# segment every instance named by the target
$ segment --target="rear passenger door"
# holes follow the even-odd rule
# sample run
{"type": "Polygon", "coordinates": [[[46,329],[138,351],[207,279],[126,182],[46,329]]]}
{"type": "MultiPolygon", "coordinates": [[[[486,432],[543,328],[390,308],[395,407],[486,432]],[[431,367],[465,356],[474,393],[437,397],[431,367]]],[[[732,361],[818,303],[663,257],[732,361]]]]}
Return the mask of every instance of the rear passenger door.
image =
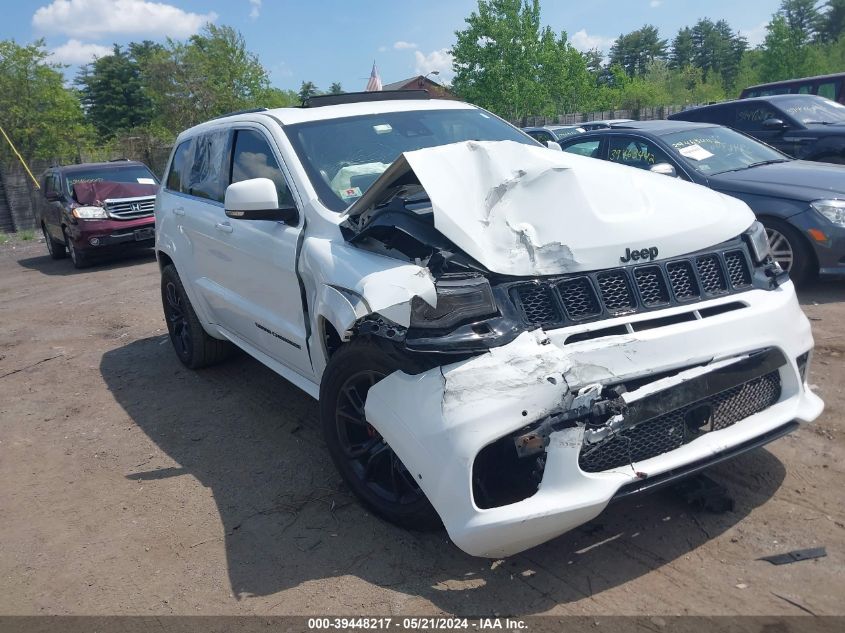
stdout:
{"type": "MultiPolygon", "coordinates": [[[[311,378],[313,373],[307,348],[304,309],[296,266],[297,247],[302,228],[302,212],[296,226],[274,221],[228,219],[221,204],[215,215],[213,247],[209,247],[203,256],[207,262],[203,266],[215,271],[215,291],[219,296],[209,298],[223,327],[267,355],[311,378]]],[[[275,143],[265,129],[257,124],[244,124],[232,130],[232,146],[225,185],[254,178],[268,178],[276,184],[280,206],[299,205],[289,186],[290,179],[275,143]]]]}

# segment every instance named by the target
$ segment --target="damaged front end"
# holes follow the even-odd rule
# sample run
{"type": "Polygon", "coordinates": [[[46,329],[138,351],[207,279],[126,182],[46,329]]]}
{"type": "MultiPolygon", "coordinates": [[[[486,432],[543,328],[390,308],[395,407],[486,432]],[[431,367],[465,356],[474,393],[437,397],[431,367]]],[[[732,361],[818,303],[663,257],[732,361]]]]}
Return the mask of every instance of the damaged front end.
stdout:
{"type": "Polygon", "coordinates": [[[500,149],[463,144],[403,155],[349,210],[340,226],[344,237],[353,246],[424,270],[435,292],[410,298],[399,317],[365,309],[349,330],[349,337],[370,336],[389,341],[398,352],[416,360],[413,371],[396,371],[370,388],[365,403],[366,419],[392,448],[434,506],[455,543],[470,554],[501,557],[536,545],[595,517],[615,497],[680,476],[777,437],[820,414],[823,403],[804,386],[811,338],[809,325],[784,274],[761,249],[758,229],[746,208],[706,190],[660,190],[668,179],[646,180],[653,191],[645,194],[637,170],[609,171],[618,178],[617,194],[638,200],[629,213],[607,212],[611,205],[585,190],[605,163],[570,164],[555,153],[523,148],[518,170],[501,167],[500,149]],[[467,181],[444,192],[443,171],[468,161],[467,181]],[[570,194],[566,212],[538,214],[559,186],[570,194]],[[678,201],[678,191],[706,198],[686,205],[702,215],[682,215],[664,201],[678,201]],[[643,245],[642,258],[625,258],[622,239],[643,245]],[[710,203],[709,216],[693,206],[710,203]],[[534,215],[524,212],[529,201],[534,205],[534,215]],[[580,167],[587,179],[572,176],[580,167]]]}

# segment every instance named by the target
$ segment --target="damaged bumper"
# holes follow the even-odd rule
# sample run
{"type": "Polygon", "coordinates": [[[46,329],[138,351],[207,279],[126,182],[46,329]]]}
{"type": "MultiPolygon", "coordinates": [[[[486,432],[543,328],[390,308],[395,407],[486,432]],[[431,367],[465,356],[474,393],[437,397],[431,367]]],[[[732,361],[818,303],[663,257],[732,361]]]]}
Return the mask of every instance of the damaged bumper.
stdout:
{"type": "MultiPolygon", "coordinates": [[[[368,392],[365,414],[413,474],[442,519],[454,543],[472,555],[496,557],[512,554],[546,541],[597,516],[614,497],[656,485],[787,433],[789,423],[813,421],[823,409],[822,401],[805,387],[804,374],[812,339],[809,325],[798,305],[791,282],[773,291],[753,290],[735,297],[699,303],[697,320],[641,329],[629,326],[651,319],[650,315],[631,315],[601,322],[602,328],[617,325],[627,328],[627,334],[593,337],[572,336],[593,327],[589,325],[523,333],[510,343],[473,358],[413,375],[395,372],[368,392]],[[617,389],[616,403],[603,413],[604,424],[591,424],[589,411],[596,399],[587,400],[583,416],[578,413],[587,394],[617,389]],[[523,480],[525,493],[491,502],[484,489],[510,478],[523,480]],[[517,461],[529,468],[514,467],[517,442],[536,430],[542,442],[517,461]],[[731,302],[735,309],[704,311],[731,302]]],[[[668,309],[660,314],[668,316],[689,308],[668,309]]]]}

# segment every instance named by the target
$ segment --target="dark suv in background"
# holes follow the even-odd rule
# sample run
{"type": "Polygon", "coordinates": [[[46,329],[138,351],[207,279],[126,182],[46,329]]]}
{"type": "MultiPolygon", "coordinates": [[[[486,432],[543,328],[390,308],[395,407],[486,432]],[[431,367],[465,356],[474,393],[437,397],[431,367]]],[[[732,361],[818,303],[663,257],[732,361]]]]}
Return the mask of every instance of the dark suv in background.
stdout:
{"type": "Polygon", "coordinates": [[[77,269],[87,266],[95,255],[111,253],[129,247],[153,247],[155,235],[154,204],[159,181],[144,163],[120,159],[109,162],[56,166],[44,171],[41,182],[42,198],[36,210],[36,219],[44,235],[50,256],[54,259],[63,259],[68,253],[77,269]]]}
{"type": "Polygon", "coordinates": [[[785,94],[765,97],[744,99],[694,108],[670,115],[668,119],[718,124],[733,128],[752,136],[791,156],[805,160],[845,164],[845,106],[820,96],[795,94],[785,94]]]}

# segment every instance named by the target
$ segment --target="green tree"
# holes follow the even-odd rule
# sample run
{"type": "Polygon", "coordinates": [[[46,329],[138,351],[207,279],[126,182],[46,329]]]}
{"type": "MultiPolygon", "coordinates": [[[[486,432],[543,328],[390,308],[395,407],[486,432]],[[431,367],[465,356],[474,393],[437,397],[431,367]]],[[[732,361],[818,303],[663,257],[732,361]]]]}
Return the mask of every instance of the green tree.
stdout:
{"type": "MultiPolygon", "coordinates": [[[[64,79],[61,70],[64,66],[50,62],[42,39],[23,47],[12,40],[1,40],[0,45],[0,123],[27,162],[35,159],[65,161],[75,160],[91,140],[91,128],[86,124],[77,91],[64,87],[64,79]]],[[[4,140],[0,138],[0,160],[6,163],[16,160],[4,140]]]]}
{"type": "Polygon", "coordinates": [[[833,42],[839,39],[845,32],[845,0],[828,0],[824,6],[825,10],[821,15],[820,20],[820,34],[823,40],[833,42]]]}
{"type": "Polygon", "coordinates": [[[313,82],[309,81],[303,81],[299,90],[298,95],[300,102],[304,105],[310,98],[319,94],[319,90],[313,82]]]}
{"type": "Polygon", "coordinates": [[[667,39],[661,39],[657,28],[651,25],[645,25],[639,29],[619,36],[612,46],[609,53],[610,65],[620,65],[629,76],[640,75],[646,72],[649,63],[657,59],[666,59],[668,44],[667,39]]]}
{"type": "Polygon", "coordinates": [[[693,37],[692,29],[688,27],[684,27],[678,31],[678,33],[672,42],[671,51],[669,58],[671,67],[677,69],[692,65],[695,52],[695,44],[693,37]]]}
{"type": "Polygon", "coordinates": [[[817,39],[823,24],[822,17],[817,8],[818,0],[783,0],[777,14],[784,18],[789,29],[797,34],[802,43],[817,39]]]}
{"type": "Polygon", "coordinates": [[[151,99],[147,95],[142,82],[139,64],[130,56],[129,52],[115,44],[112,54],[104,56],[83,67],[76,80],[87,117],[101,136],[107,139],[127,130],[149,124],[153,116],[151,99]]]}
{"type": "Polygon", "coordinates": [[[549,27],[541,28],[539,0],[478,0],[478,10],[466,18],[466,28],[456,32],[456,42],[451,51],[455,73],[452,88],[461,97],[513,120],[529,115],[553,114],[586,104],[594,85],[583,56],[570,46],[565,33],[555,34],[549,27]]]}
{"type": "Polygon", "coordinates": [[[345,92],[340,82],[333,82],[330,86],[329,90],[329,94],[341,94],[345,92]]]}

